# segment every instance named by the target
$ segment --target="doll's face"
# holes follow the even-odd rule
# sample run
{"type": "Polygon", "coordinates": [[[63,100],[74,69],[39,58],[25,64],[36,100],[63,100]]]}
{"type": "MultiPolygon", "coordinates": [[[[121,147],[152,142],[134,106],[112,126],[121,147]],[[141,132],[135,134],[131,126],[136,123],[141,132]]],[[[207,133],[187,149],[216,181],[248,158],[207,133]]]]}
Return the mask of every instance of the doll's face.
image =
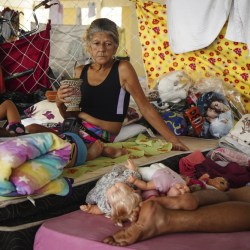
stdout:
{"type": "Polygon", "coordinates": [[[224,103],[217,101],[213,101],[210,105],[211,108],[218,112],[225,112],[229,109],[228,108],[224,103]]]}
{"type": "Polygon", "coordinates": [[[209,107],[207,110],[206,114],[208,117],[213,119],[218,117],[219,115],[216,111],[215,109],[209,107]]]}
{"type": "Polygon", "coordinates": [[[229,184],[227,180],[225,178],[221,177],[215,177],[217,178],[209,179],[208,184],[212,186],[221,191],[225,191],[229,188],[229,184]]]}

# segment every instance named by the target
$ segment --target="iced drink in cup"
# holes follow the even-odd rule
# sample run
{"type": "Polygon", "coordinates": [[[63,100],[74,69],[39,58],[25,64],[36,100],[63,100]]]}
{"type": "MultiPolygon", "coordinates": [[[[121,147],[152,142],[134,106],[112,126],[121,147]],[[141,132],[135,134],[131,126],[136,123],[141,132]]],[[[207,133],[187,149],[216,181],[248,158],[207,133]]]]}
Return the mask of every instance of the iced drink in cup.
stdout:
{"type": "Polygon", "coordinates": [[[73,78],[71,79],[67,79],[60,81],[60,84],[63,85],[67,85],[73,88],[73,92],[72,95],[64,99],[67,101],[65,104],[67,108],[66,112],[67,111],[80,111],[79,105],[81,101],[81,90],[80,88],[83,81],[82,79],[77,78],[73,78]]]}

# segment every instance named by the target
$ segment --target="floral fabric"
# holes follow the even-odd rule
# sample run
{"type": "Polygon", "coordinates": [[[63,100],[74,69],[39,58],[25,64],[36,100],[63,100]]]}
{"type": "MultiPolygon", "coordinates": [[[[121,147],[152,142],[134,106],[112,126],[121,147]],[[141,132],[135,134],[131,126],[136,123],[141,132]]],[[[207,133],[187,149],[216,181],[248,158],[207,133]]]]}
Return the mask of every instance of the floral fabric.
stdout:
{"type": "Polygon", "coordinates": [[[141,41],[144,65],[148,79],[152,79],[151,89],[155,86],[157,79],[165,73],[177,70],[183,70],[189,74],[194,80],[206,77],[219,77],[239,91],[242,97],[242,101],[247,111],[250,112],[250,58],[248,55],[248,49],[246,44],[230,41],[225,38],[225,33],[227,22],[216,39],[209,47],[191,52],[180,54],[174,54],[169,46],[168,31],[166,13],[166,5],[151,1],[136,0],[135,2],[138,21],[139,36],[141,41]]]}

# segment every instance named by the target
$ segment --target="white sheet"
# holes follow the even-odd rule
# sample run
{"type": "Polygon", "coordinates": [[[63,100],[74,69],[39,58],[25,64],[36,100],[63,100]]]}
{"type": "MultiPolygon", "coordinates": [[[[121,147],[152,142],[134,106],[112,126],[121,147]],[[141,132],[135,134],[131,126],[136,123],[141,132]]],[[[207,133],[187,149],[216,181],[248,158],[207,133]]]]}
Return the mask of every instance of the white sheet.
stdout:
{"type": "Polygon", "coordinates": [[[167,20],[169,35],[169,41],[171,48],[173,52],[178,54],[200,49],[209,46],[215,39],[218,35],[226,21],[228,17],[230,11],[232,0],[166,0],[167,10],[167,20]]]}

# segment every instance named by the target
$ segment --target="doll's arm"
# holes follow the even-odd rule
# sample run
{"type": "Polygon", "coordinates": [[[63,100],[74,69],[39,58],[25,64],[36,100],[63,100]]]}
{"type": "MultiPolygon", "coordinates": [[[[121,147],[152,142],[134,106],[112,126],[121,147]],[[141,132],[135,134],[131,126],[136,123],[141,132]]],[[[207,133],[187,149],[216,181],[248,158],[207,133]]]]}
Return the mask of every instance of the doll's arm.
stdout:
{"type": "Polygon", "coordinates": [[[128,159],[126,164],[125,162],[125,167],[128,169],[136,171],[138,170],[136,165],[135,164],[133,160],[129,159],[128,159]]]}
{"type": "Polygon", "coordinates": [[[137,179],[135,176],[130,176],[127,180],[128,182],[133,184],[137,187],[142,190],[151,190],[156,188],[156,187],[153,181],[146,182],[142,180],[137,179]]]}
{"type": "Polygon", "coordinates": [[[99,215],[104,213],[99,209],[100,208],[96,205],[89,204],[85,205],[81,205],[80,208],[82,211],[92,214],[99,215]]]}

